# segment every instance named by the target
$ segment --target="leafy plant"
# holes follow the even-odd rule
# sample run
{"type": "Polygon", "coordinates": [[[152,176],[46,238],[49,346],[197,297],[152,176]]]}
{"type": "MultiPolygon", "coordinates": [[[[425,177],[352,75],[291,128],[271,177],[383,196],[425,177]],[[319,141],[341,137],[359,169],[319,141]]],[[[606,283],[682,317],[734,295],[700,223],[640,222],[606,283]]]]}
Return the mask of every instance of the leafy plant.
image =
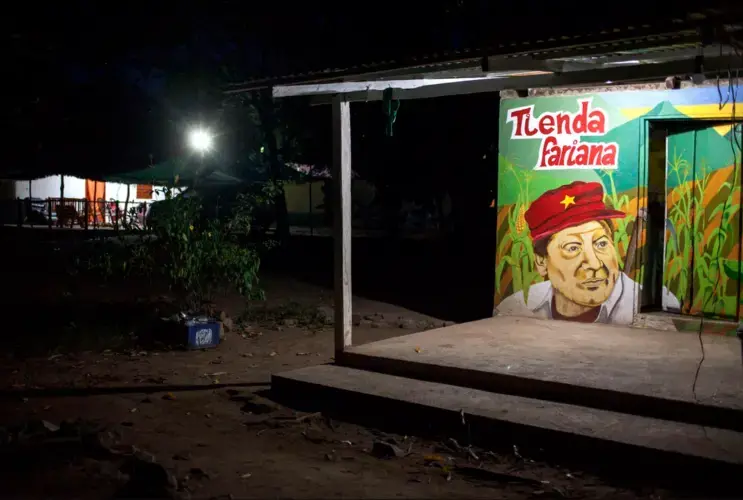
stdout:
{"type": "Polygon", "coordinates": [[[258,275],[260,260],[258,251],[254,246],[244,243],[251,229],[253,209],[268,195],[262,192],[237,195],[229,216],[223,219],[211,219],[203,216],[202,199],[198,196],[173,196],[171,190],[165,190],[165,201],[158,202],[157,215],[148,231],[138,231],[133,239],[122,238],[120,244],[104,249],[96,254],[95,258],[88,261],[88,267],[107,277],[114,275],[145,277],[165,283],[182,299],[190,311],[200,311],[206,303],[212,301],[216,293],[230,287],[247,298],[262,298],[262,292],[258,286],[258,275]]]}
{"type": "Polygon", "coordinates": [[[712,170],[704,159],[700,160],[696,176],[690,163],[675,149],[669,163],[669,171],[679,184],[670,194],[668,215],[671,234],[666,246],[666,271],[663,283],[675,293],[686,312],[700,312],[723,316],[734,315],[737,307],[737,287],[740,280],[731,274],[732,265],[727,258],[735,247],[738,228],[734,220],[740,209],[740,161],[736,159],[732,172],[732,179],[711,184],[712,176],[721,174],[712,170]]]}
{"type": "Polygon", "coordinates": [[[535,282],[541,280],[541,276],[534,266],[534,250],[525,219],[525,214],[531,203],[529,196],[529,184],[532,178],[532,173],[519,167],[514,161],[501,157],[501,172],[505,171],[514,176],[519,189],[516,203],[509,208],[506,218],[508,230],[499,238],[497,251],[498,261],[496,269],[496,294],[500,291],[503,282],[506,269],[510,269],[512,278],[512,292],[523,291],[525,301],[527,301],[529,287],[535,282]]]}
{"type": "MultiPolygon", "coordinates": [[[[630,238],[629,226],[636,218],[629,214],[623,218],[614,219],[615,225],[613,235],[614,245],[617,257],[620,267],[624,267],[623,256],[629,250],[630,238]]],[[[614,178],[614,170],[603,169],[599,171],[603,178],[608,179],[609,185],[609,190],[604,185],[604,202],[608,202],[613,209],[620,211],[626,211],[630,201],[628,194],[618,195],[614,178]]]]}

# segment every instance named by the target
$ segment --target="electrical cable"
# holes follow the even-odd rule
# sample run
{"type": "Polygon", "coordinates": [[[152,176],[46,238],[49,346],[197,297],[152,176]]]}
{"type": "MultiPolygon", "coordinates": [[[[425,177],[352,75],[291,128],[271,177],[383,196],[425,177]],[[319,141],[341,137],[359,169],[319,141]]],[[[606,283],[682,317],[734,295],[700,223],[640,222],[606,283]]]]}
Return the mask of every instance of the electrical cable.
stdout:
{"type": "MultiPolygon", "coordinates": [[[[739,70],[735,69],[735,77],[732,72],[732,64],[728,63],[728,82],[727,95],[723,101],[719,70],[716,77],[716,83],[719,99],[719,110],[723,109],[727,104],[731,104],[731,128],[730,139],[733,162],[733,175],[735,176],[739,166],[738,156],[743,149],[738,134],[738,125],[736,115],[737,94],[739,78],[739,70]]],[[[702,366],[706,358],[706,353],[702,336],[704,327],[704,311],[710,300],[716,297],[715,293],[720,282],[723,271],[719,266],[722,249],[721,244],[715,257],[718,264],[717,277],[712,292],[702,305],[702,312],[698,334],[701,356],[696,368],[692,388],[693,399],[698,402],[696,388],[702,366]]],[[[722,227],[729,203],[732,196],[728,196],[724,204],[718,230],[722,227]]],[[[731,43],[736,57],[741,56],[735,43],[731,43]]],[[[743,196],[743,171],[740,175],[741,190],[743,196]]],[[[733,55],[731,54],[728,60],[732,61],[733,55]]],[[[731,186],[731,195],[735,186],[731,186]]],[[[722,43],[720,49],[722,55],[722,43]]],[[[692,241],[696,248],[696,242],[692,241]]],[[[743,213],[741,217],[743,222],[743,213]]]]}

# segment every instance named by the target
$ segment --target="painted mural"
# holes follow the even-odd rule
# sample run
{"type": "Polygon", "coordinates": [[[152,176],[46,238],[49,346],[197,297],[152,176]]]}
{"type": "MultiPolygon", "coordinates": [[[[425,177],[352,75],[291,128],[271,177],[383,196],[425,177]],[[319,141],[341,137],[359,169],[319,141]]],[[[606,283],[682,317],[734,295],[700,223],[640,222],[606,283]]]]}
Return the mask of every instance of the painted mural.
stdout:
{"type": "MultiPolygon", "coordinates": [[[[741,300],[741,125],[733,126],[733,102],[721,102],[717,87],[665,91],[641,91],[503,100],[501,108],[495,295],[495,313],[587,322],[630,324],[641,306],[686,314],[730,318],[740,318],[741,300]]],[[[743,103],[738,112],[743,117],[743,103]]]]}

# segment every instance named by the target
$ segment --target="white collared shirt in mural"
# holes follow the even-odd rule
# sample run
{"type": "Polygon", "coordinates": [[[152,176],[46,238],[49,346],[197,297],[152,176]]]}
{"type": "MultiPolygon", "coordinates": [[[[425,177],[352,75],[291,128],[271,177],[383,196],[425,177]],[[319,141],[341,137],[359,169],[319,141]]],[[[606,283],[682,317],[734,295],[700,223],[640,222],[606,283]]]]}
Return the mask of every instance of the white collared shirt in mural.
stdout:
{"type": "MultiPolygon", "coordinates": [[[[552,319],[552,308],[553,288],[550,281],[546,281],[530,286],[528,296],[528,305],[524,299],[524,293],[520,291],[505,298],[495,309],[494,313],[505,315],[528,316],[546,319],[552,319]]],[[[634,288],[641,290],[641,286],[624,273],[620,273],[620,278],[606,301],[601,304],[599,314],[595,322],[601,323],[628,324],[632,323],[635,312],[635,299],[634,288]]],[[[664,304],[668,304],[674,309],[680,309],[679,300],[664,286],[662,291],[664,304]]]]}

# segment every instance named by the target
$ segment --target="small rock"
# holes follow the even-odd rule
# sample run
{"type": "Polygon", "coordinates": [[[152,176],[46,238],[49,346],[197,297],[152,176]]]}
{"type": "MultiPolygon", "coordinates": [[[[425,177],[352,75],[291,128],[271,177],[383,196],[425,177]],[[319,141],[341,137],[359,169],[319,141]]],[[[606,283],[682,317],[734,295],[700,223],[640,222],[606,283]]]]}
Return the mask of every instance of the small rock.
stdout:
{"type": "Polygon", "coordinates": [[[403,317],[399,318],[397,322],[397,326],[402,329],[415,329],[417,326],[417,322],[409,318],[401,318],[403,317]]]}
{"type": "Polygon", "coordinates": [[[306,439],[314,444],[318,444],[325,443],[327,440],[322,432],[318,430],[311,428],[307,428],[302,434],[306,439]]]}
{"type": "Polygon", "coordinates": [[[241,357],[247,357],[245,358],[252,357],[253,357],[253,354],[251,353],[241,353],[241,357]]]}
{"type": "Polygon", "coordinates": [[[363,319],[363,317],[359,314],[353,314],[352,317],[352,322],[354,326],[361,326],[363,319]]]}
{"type": "Polygon", "coordinates": [[[278,354],[274,351],[273,351],[269,354],[270,357],[274,357],[278,354]]]}
{"type": "Polygon", "coordinates": [[[407,455],[405,451],[398,447],[390,443],[385,442],[381,441],[376,441],[373,443],[372,454],[378,458],[384,458],[403,457],[407,455]]]}
{"type": "Polygon", "coordinates": [[[382,328],[385,326],[383,323],[376,321],[372,321],[370,326],[375,329],[382,328]]]}
{"type": "Polygon", "coordinates": [[[281,325],[285,326],[286,327],[294,327],[298,324],[297,323],[296,319],[290,318],[286,318],[282,320],[281,321],[281,325]]]}
{"type": "Polygon", "coordinates": [[[42,420],[41,423],[45,430],[52,433],[56,432],[60,430],[60,427],[57,425],[45,420],[42,420]]]}
{"type": "Polygon", "coordinates": [[[372,320],[362,319],[359,324],[358,326],[365,327],[371,327],[372,323],[372,320]]]}
{"type": "Polygon", "coordinates": [[[209,479],[210,475],[203,470],[203,469],[195,467],[196,468],[191,468],[187,477],[191,479],[201,480],[205,479],[209,479]]]}
{"type": "Polygon", "coordinates": [[[192,456],[190,452],[183,452],[181,453],[177,453],[172,456],[173,460],[183,461],[187,461],[192,459],[192,456]]]}

